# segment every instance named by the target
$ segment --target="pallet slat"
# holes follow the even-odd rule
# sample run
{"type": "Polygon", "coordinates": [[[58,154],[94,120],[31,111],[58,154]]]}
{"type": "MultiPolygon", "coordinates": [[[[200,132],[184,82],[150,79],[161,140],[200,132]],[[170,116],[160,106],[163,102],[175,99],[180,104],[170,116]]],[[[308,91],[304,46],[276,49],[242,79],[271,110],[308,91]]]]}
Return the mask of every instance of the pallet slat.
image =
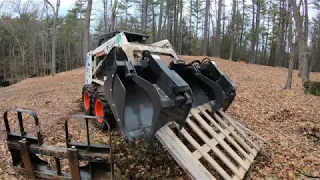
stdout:
{"type": "Polygon", "coordinates": [[[231,179],[231,178],[217,162],[206,152],[202,152],[201,149],[200,145],[197,143],[185,129],[182,129],[181,132],[186,138],[194,147],[198,149],[198,150],[213,167],[223,178],[227,179],[231,179]]]}
{"type": "Polygon", "coordinates": [[[202,164],[196,159],[195,159],[187,148],[168,126],[169,125],[166,125],[157,132],[156,135],[157,137],[160,141],[167,149],[173,156],[178,163],[192,178],[197,179],[215,179],[206,168],[204,168],[202,164]]]}
{"type": "Polygon", "coordinates": [[[224,159],[224,162],[233,172],[234,173],[240,177],[243,177],[246,169],[247,170],[248,170],[250,165],[250,163],[247,163],[243,160],[239,156],[224,140],[224,138],[218,138],[218,134],[205,122],[199,114],[195,114],[194,111],[191,111],[191,113],[198,121],[219,143],[229,154],[237,163],[242,167],[238,169],[233,163],[231,163],[229,159],[224,159]]]}
{"type": "Polygon", "coordinates": [[[206,111],[201,108],[203,107],[199,107],[200,112],[213,124],[213,126],[217,128],[227,139],[242,155],[249,159],[252,164],[253,160],[254,157],[246,153],[242,147],[240,147],[238,143],[231,137],[229,136],[230,132],[227,128],[227,130],[222,129],[222,127],[209,115],[206,111]]]}
{"type": "MultiPolygon", "coordinates": [[[[227,166],[238,176],[240,180],[241,174],[240,175],[237,168],[223,152],[215,146],[214,147],[212,142],[211,144],[212,140],[214,142],[216,142],[216,139],[211,139],[211,140],[203,133],[201,129],[194,124],[190,119],[187,119],[187,121],[190,126],[202,139],[211,149],[224,163],[227,166]]],[[[205,157],[206,159],[208,158],[206,157],[205,157]]],[[[220,174],[220,175],[224,176],[221,174],[220,174]]]]}
{"type": "MultiPolygon", "coordinates": [[[[216,113],[215,115],[214,113],[214,118],[227,129],[231,132],[231,134],[235,139],[236,140],[248,151],[250,152],[255,156],[256,156],[258,148],[257,150],[252,148],[238,135],[234,126],[230,126],[216,113]]],[[[208,104],[204,104],[203,107],[204,107],[208,110],[211,110],[211,106],[208,104]]],[[[241,132],[242,132],[241,128],[240,131],[241,132]]]]}
{"type": "Polygon", "coordinates": [[[232,126],[240,132],[243,137],[255,147],[255,149],[259,150],[261,148],[247,136],[246,133],[235,124],[233,119],[225,113],[223,111],[219,110],[218,112],[224,117],[225,117],[227,121],[229,121],[230,124],[232,124],[232,126]]]}
{"type": "Polygon", "coordinates": [[[223,139],[217,138],[217,134],[202,118],[199,114],[195,114],[191,109],[191,114],[197,119],[199,123],[201,123],[214,138],[216,138],[216,139],[223,148],[233,157],[235,161],[241,165],[244,169],[248,170],[250,165],[250,164],[245,163],[237,153],[226,143],[223,139]]]}
{"type": "Polygon", "coordinates": [[[213,179],[220,178],[237,180],[242,179],[252,163],[260,148],[251,138],[246,135],[246,132],[238,127],[233,119],[222,111],[220,111],[212,116],[207,112],[212,110],[211,106],[209,103],[196,107],[191,110],[186,121],[192,131],[182,128],[181,130],[177,129],[178,125],[174,123],[169,123],[159,130],[156,135],[159,140],[163,144],[178,163],[193,179],[213,179]],[[200,137],[204,144],[201,146],[192,136],[195,134],[200,137]],[[200,158],[204,158],[208,163],[208,165],[212,167],[207,170],[205,165],[200,162],[200,158]],[[173,132],[172,127],[180,134],[178,136],[173,132]],[[192,146],[195,150],[191,152],[187,147],[192,146]],[[232,171],[226,171],[223,167],[227,166],[232,171]],[[210,169],[214,169],[216,173],[210,172],[210,169]],[[221,177],[215,177],[217,172],[221,177]],[[178,138],[182,136],[183,142],[178,138]],[[211,156],[211,151],[215,156],[211,156]],[[190,145],[185,146],[186,143],[190,145]],[[210,139],[208,136],[210,133],[210,139]]]}

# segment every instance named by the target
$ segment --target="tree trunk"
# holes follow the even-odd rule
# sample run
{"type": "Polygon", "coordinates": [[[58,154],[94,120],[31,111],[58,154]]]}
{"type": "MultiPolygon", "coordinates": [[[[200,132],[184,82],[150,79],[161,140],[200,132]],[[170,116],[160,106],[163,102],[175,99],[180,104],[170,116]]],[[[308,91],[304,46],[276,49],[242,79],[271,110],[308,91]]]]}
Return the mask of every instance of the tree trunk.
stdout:
{"type": "Polygon", "coordinates": [[[65,44],[64,47],[64,52],[65,66],[65,71],[68,71],[68,61],[67,48],[67,44],[65,44]]]}
{"type": "MultiPolygon", "coordinates": [[[[68,43],[68,58],[72,59],[71,58],[71,43],[68,43]]],[[[69,62],[69,69],[72,69],[72,60],[70,64],[69,62]]]]}
{"type": "MultiPolygon", "coordinates": [[[[222,28],[222,41],[224,39],[225,33],[225,26],[226,22],[225,24],[226,20],[225,11],[226,13],[225,8],[225,1],[223,1],[223,15],[222,19],[223,23],[222,28]]],[[[222,42],[223,44],[223,41],[222,42]]]]}
{"type": "Polygon", "coordinates": [[[155,15],[156,17],[155,11],[154,4],[151,4],[151,6],[152,10],[151,8],[152,14],[152,34],[153,42],[157,41],[156,40],[156,28],[155,15]]]}
{"type": "Polygon", "coordinates": [[[148,17],[148,0],[145,0],[144,13],[144,19],[143,22],[144,20],[143,26],[144,24],[143,29],[143,33],[145,33],[146,35],[148,17]]]}
{"type": "Polygon", "coordinates": [[[303,55],[303,73],[302,78],[303,82],[308,82],[309,80],[310,73],[309,68],[308,51],[308,40],[309,24],[308,19],[309,21],[308,14],[308,0],[304,0],[304,14],[305,12],[304,23],[305,26],[304,31],[304,47],[305,49],[303,55]]]}
{"type": "Polygon", "coordinates": [[[107,15],[108,1],[107,0],[103,0],[103,7],[104,11],[103,15],[104,19],[104,32],[106,35],[107,31],[107,21],[108,13],[107,15]]]}
{"type": "MultiPolygon", "coordinates": [[[[192,31],[192,7],[191,9],[190,7],[189,17],[189,51],[188,55],[191,55],[192,53],[191,43],[192,41],[192,34],[193,36],[192,31]]],[[[190,6],[191,8],[192,4],[192,0],[190,0],[190,6]]]]}
{"type": "Polygon", "coordinates": [[[242,57],[243,51],[242,43],[243,45],[243,40],[245,25],[245,0],[242,0],[242,21],[241,30],[240,39],[240,43],[239,47],[240,45],[240,50],[238,58],[238,62],[242,57]]]}
{"type": "Polygon", "coordinates": [[[32,75],[33,76],[37,76],[37,72],[36,68],[37,70],[36,61],[36,57],[35,59],[36,54],[35,49],[36,51],[35,42],[36,44],[35,40],[32,44],[33,48],[32,46],[32,54],[33,64],[32,68],[33,66],[32,70],[33,68],[32,75]]]}
{"type": "Polygon", "coordinates": [[[173,35],[172,44],[176,50],[177,47],[177,30],[178,20],[177,16],[178,18],[177,13],[178,15],[177,10],[177,0],[173,0],[174,10],[173,17],[174,15],[173,20],[173,35]]]}
{"type": "Polygon", "coordinates": [[[166,3],[166,13],[164,19],[164,21],[162,31],[165,33],[161,33],[161,39],[164,38],[166,38],[167,40],[168,36],[168,28],[167,24],[168,14],[168,0],[166,3]]]}
{"type": "Polygon", "coordinates": [[[129,0],[126,0],[126,6],[127,6],[125,10],[125,29],[128,29],[128,25],[127,27],[128,21],[128,8],[129,0]]]}
{"type": "Polygon", "coordinates": [[[215,35],[215,27],[214,20],[213,16],[211,12],[209,12],[210,22],[211,20],[210,26],[211,24],[212,34],[214,35],[212,35],[210,39],[210,34],[209,37],[210,40],[211,38],[211,46],[209,45],[209,55],[212,55],[210,54],[214,55],[215,52],[213,51],[215,50],[211,51],[210,50],[211,49],[215,49],[210,47],[216,47],[215,46],[215,41],[214,43],[215,38],[214,33],[215,35]]]}
{"type": "Polygon", "coordinates": [[[236,0],[233,0],[232,15],[231,25],[230,29],[231,27],[231,32],[230,37],[231,35],[230,42],[230,49],[229,60],[232,60],[233,51],[234,47],[234,40],[235,42],[234,34],[235,24],[236,8],[237,7],[236,0]]]}
{"type": "Polygon", "coordinates": [[[255,34],[255,47],[256,45],[255,50],[256,48],[255,53],[254,62],[257,61],[257,57],[259,45],[259,38],[260,22],[261,6],[260,1],[258,1],[257,4],[257,12],[256,19],[255,34]]]}
{"type": "MultiPolygon", "coordinates": [[[[303,18],[301,14],[300,13],[300,6],[297,6],[295,0],[291,0],[291,1],[293,8],[293,15],[296,23],[296,30],[298,34],[298,36],[297,38],[299,43],[298,44],[299,48],[298,53],[299,51],[299,71],[302,78],[302,83],[308,82],[309,80],[309,71],[307,55],[307,38],[308,33],[304,31],[308,30],[308,22],[305,22],[305,28],[303,28],[303,18]]],[[[307,18],[307,0],[305,0],[305,15],[307,18]]]]}
{"type": "Polygon", "coordinates": [[[216,25],[217,23],[216,38],[216,49],[215,56],[220,57],[221,45],[221,14],[223,6],[222,5],[222,1],[224,0],[218,0],[218,16],[217,21],[216,25]]]}
{"type": "Polygon", "coordinates": [[[182,17],[183,11],[183,0],[178,0],[180,1],[179,5],[180,3],[180,19],[179,23],[180,21],[179,28],[180,29],[179,36],[179,41],[178,39],[179,45],[178,51],[181,55],[182,53],[182,46],[183,44],[182,39],[183,29],[182,25],[183,15],[182,17]]]}
{"type": "Polygon", "coordinates": [[[171,19],[170,12],[171,0],[167,0],[166,3],[166,19],[164,20],[168,21],[166,23],[166,37],[170,42],[171,40],[171,25],[170,27],[171,19]]]}
{"type": "Polygon", "coordinates": [[[256,39],[255,30],[256,32],[255,25],[255,0],[252,0],[252,35],[251,46],[249,63],[254,63],[255,61],[255,53],[256,39]]]}
{"type": "Polygon", "coordinates": [[[292,14],[291,10],[292,8],[291,3],[292,2],[288,1],[288,24],[289,28],[288,33],[288,38],[290,49],[290,57],[288,69],[288,75],[285,87],[283,88],[286,89],[291,89],[292,79],[293,70],[294,64],[294,45],[293,40],[292,25],[293,27],[292,18],[292,14]]]}
{"type": "Polygon", "coordinates": [[[173,22],[172,17],[172,8],[171,10],[172,6],[172,0],[168,0],[167,4],[168,3],[169,12],[168,17],[168,25],[167,29],[168,27],[168,32],[170,32],[166,35],[170,36],[168,38],[171,43],[172,41],[172,31],[173,25],[172,20],[173,22]]]}
{"type": "Polygon", "coordinates": [[[198,24],[200,16],[199,18],[199,13],[197,10],[196,15],[196,25],[195,32],[194,36],[195,36],[193,40],[194,40],[193,44],[195,45],[193,47],[197,48],[195,50],[196,54],[194,55],[200,55],[199,51],[198,50],[198,44],[197,46],[198,38],[198,34],[199,24],[198,24]]]}
{"type": "Polygon", "coordinates": [[[267,30],[265,44],[265,48],[263,54],[263,61],[265,65],[269,65],[268,64],[266,61],[266,55],[268,44],[269,33],[270,17],[268,17],[267,26],[267,30]]]}
{"type": "Polygon", "coordinates": [[[58,16],[60,5],[60,0],[57,0],[56,3],[56,8],[47,0],[45,0],[47,4],[49,4],[51,7],[54,13],[53,23],[52,30],[52,54],[51,59],[52,57],[51,64],[51,73],[52,75],[56,74],[56,23],[58,16]]]}
{"type": "MultiPolygon", "coordinates": [[[[82,4],[81,2],[80,13],[80,26],[81,24],[80,31],[81,31],[80,34],[80,46],[79,48],[81,53],[79,54],[81,54],[79,60],[79,62],[80,64],[85,61],[83,54],[85,53],[83,50],[83,40],[84,36],[83,38],[84,34],[83,26],[82,13],[82,4]]],[[[110,32],[110,29],[109,30],[110,32]]]]}
{"type": "Polygon", "coordinates": [[[159,15],[158,30],[157,37],[157,41],[160,41],[162,36],[161,37],[162,29],[162,23],[163,9],[163,2],[164,4],[163,0],[160,0],[160,11],[159,15]]]}
{"type": "Polygon", "coordinates": [[[283,66],[284,58],[285,58],[285,54],[282,52],[285,52],[285,32],[286,32],[285,28],[286,20],[285,13],[283,12],[285,8],[284,3],[285,5],[285,1],[283,0],[281,0],[279,1],[280,5],[280,18],[279,22],[280,34],[280,43],[279,47],[278,56],[276,62],[274,66],[283,66]]]}
{"type": "Polygon", "coordinates": [[[111,27],[111,31],[115,31],[116,21],[116,16],[117,8],[118,0],[115,0],[113,5],[112,6],[111,22],[111,26],[109,27],[111,27]]]}
{"type": "Polygon", "coordinates": [[[202,54],[203,56],[207,56],[208,54],[208,40],[209,42],[208,36],[209,32],[208,34],[210,27],[208,26],[209,16],[210,4],[210,0],[206,0],[205,13],[204,29],[204,34],[203,49],[202,54]]]}
{"type": "MultiPolygon", "coordinates": [[[[89,51],[90,37],[90,20],[91,20],[90,16],[91,18],[92,2],[94,0],[88,0],[86,11],[85,24],[84,34],[83,51],[83,58],[86,59],[86,55],[89,51]]],[[[83,64],[84,64],[84,62],[80,63],[83,64]]]]}

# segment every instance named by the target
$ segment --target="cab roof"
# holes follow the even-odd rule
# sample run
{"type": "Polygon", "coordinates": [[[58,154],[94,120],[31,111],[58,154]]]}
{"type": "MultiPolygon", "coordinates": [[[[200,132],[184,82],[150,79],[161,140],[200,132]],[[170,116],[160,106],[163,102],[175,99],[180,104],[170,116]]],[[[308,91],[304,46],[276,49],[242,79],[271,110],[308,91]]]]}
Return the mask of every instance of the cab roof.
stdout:
{"type": "Polygon", "coordinates": [[[147,40],[149,36],[147,35],[134,32],[124,31],[114,31],[112,32],[111,32],[107,34],[101,36],[99,40],[99,46],[105,42],[112,38],[118,34],[122,32],[123,33],[124,33],[129,43],[130,42],[136,42],[143,43],[147,40]]]}

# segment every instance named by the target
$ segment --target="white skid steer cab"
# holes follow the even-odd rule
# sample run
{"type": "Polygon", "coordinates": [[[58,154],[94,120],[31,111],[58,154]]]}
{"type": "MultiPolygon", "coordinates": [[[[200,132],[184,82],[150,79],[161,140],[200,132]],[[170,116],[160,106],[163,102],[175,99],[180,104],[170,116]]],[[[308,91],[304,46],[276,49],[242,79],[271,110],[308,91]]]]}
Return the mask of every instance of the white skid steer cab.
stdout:
{"type": "MultiPolygon", "coordinates": [[[[148,35],[122,31],[117,31],[105,35],[100,39],[99,46],[94,50],[87,53],[85,83],[82,93],[83,108],[87,116],[82,116],[87,122],[89,118],[96,120],[102,128],[112,129],[118,127],[128,145],[133,145],[137,140],[152,143],[156,137],[192,179],[243,179],[249,169],[261,147],[257,137],[249,130],[226,114],[225,112],[236,96],[236,87],[233,81],[218,68],[215,62],[209,59],[197,60],[188,63],[180,59],[167,39],[151,44],[146,43],[148,35]]],[[[70,160],[70,156],[66,156],[69,160],[70,167],[75,167],[69,176],[73,179],[88,177],[92,179],[99,177],[113,177],[112,153],[111,144],[97,145],[86,143],[81,145],[69,142],[67,133],[67,155],[74,151],[78,151],[76,158],[70,160]],[[75,161],[82,158],[81,153],[85,153],[84,157],[90,157],[88,171],[79,168],[75,161]],[[112,154],[108,158],[101,157],[95,158],[99,152],[112,154]],[[111,171],[111,176],[102,174],[106,171],[111,171]],[[100,168],[107,164],[112,168],[100,168]]],[[[20,158],[21,164],[26,163],[35,169],[36,163],[20,158]]],[[[20,154],[32,154],[32,151],[25,152],[17,147],[12,147],[12,151],[17,153],[17,148],[20,154]]],[[[33,176],[42,175],[42,171],[35,172],[32,168],[23,168],[28,172],[33,172],[33,176]]],[[[23,141],[18,134],[17,141],[17,146],[23,141]]],[[[37,146],[44,146],[39,142],[37,146]]]]}

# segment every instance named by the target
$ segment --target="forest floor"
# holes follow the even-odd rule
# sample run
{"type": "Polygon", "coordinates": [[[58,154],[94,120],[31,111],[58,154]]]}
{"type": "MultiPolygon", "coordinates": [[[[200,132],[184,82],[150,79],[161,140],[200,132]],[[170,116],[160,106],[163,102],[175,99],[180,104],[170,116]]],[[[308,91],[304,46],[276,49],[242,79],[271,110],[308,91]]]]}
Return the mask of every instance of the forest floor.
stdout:
{"type": "MultiPolygon", "coordinates": [[[[306,179],[301,173],[314,176],[320,176],[320,97],[313,96],[305,93],[301,85],[301,80],[294,70],[292,90],[282,90],[287,78],[287,69],[284,68],[245,64],[212,58],[237,84],[237,95],[235,100],[228,111],[231,116],[245,124],[246,126],[266,139],[268,143],[257,157],[248,175],[252,179],[306,179]]],[[[6,110],[17,107],[33,109],[38,114],[45,143],[61,146],[65,145],[63,128],[65,120],[70,118],[71,114],[81,113],[81,93],[84,80],[84,67],[52,76],[27,79],[6,88],[0,88],[0,115],[6,110]]],[[[129,149],[120,136],[119,132],[113,132],[113,145],[115,145],[115,162],[117,179],[187,179],[184,172],[169,154],[157,143],[154,152],[149,152],[145,149],[129,149]]],[[[10,155],[7,149],[5,140],[6,136],[3,121],[0,121],[0,179],[24,179],[26,178],[12,169],[10,155]]],[[[71,125],[72,137],[84,138],[84,131],[80,129],[84,126],[75,121],[71,125]]],[[[100,130],[92,126],[95,136],[99,139],[107,137],[100,130]]],[[[26,129],[34,133],[34,126],[30,118],[25,121],[26,129]]],[[[320,82],[320,73],[311,73],[311,79],[320,82]]],[[[181,56],[186,60],[192,60],[200,57],[181,56]]],[[[11,124],[14,119],[10,119],[11,124]]],[[[13,129],[18,129],[16,125],[13,129]]]]}

